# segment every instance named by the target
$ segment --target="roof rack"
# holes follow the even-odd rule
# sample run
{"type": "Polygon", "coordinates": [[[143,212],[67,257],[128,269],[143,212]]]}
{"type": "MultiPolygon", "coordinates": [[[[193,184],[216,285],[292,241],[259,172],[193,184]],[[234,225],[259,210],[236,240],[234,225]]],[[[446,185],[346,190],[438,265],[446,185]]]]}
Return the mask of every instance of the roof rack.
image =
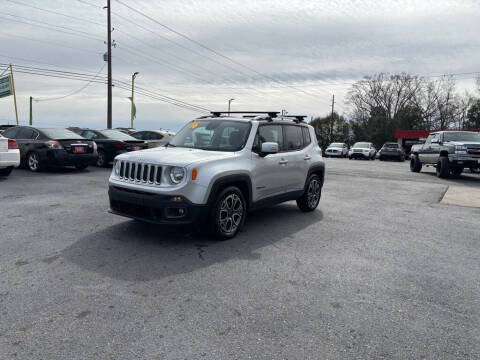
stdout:
{"type": "Polygon", "coordinates": [[[294,121],[298,123],[301,122],[303,122],[307,116],[305,115],[283,115],[282,118],[292,118],[293,120],[294,121]]]}
{"type": "Polygon", "coordinates": [[[235,114],[268,114],[269,117],[273,118],[277,117],[277,115],[281,112],[275,111],[212,111],[211,114],[215,117],[219,117],[223,114],[228,114],[226,115],[235,114]]]}

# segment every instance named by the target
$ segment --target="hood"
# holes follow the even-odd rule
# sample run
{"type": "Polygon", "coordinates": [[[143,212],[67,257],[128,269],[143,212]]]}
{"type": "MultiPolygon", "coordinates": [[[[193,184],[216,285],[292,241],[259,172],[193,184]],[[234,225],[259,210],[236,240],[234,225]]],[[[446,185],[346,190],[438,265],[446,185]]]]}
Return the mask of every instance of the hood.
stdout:
{"type": "Polygon", "coordinates": [[[343,148],[341,147],[327,147],[326,151],[327,150],[331,149],[338,150],[343,150],[343,148]]]}
{"type": "Polygon", "coordinates": [[[374,150],[370,148],[355,147],[353,148],[352,146],[351,150],[374,150]]]}
{"type": "Polygon", "coordinates": [[[234,156],[235,152],[205,151],[207,150],[185,148],[163,147],[149,149],[124,153],[116,157],[115,159],[138,162],[142,162],[161,165],[186,166],[195,163],[226,158],[234,156]]]}

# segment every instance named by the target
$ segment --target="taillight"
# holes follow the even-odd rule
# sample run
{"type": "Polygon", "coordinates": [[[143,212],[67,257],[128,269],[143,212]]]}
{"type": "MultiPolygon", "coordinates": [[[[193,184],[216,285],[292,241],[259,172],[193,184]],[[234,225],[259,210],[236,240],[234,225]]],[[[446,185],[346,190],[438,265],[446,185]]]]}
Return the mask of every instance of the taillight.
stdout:
{"type": "Polygon", "coordinates": [[[62,147],[60,143],[58,141],[54,140],[50,140],[45,143],[48,148],[53,149],[62,149],[62,147]]]}
{"type": "Polygon", "coordinates": [[[116,148],[121,150],[125,149],[125,144],[122,142],[116,142],[115,145],[116,148]]]}
{"type": "Polygon", "coordinates": [[[19,149],[18,144],[15,139],[8,139],[8,149],[19,149]]]}

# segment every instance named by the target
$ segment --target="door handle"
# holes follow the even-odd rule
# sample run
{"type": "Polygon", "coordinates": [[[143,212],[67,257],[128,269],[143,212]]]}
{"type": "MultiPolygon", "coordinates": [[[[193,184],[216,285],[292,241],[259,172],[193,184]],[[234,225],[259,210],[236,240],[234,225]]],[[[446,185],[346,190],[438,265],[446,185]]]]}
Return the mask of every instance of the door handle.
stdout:
{"type": "Polygon", "coordinates": [[[279,161],[279,164],[283,165],[288,163],[288,160],[282,159],[279,161]]]}
{"type": "Polygon", "coordinates": [[[311,156],[307,155],[305,155],[304,160],[311,160],[311,156]]]}

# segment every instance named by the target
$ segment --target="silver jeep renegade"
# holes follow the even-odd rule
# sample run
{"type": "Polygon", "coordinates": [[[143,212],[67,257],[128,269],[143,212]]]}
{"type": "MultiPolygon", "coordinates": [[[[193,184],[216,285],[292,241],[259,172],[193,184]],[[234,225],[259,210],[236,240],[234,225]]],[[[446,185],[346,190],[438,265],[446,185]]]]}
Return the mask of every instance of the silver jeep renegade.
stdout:
{"type": "Polygon", "coordinates": [[[218,239],[229,239],[236,235],[243,224],[248,210],[295,199],[301,211],[307,212],[315,210],[319,203],[324,179],[325,167],[313,128],[303,122],[303,116],[278,117],[276,112],[246,114],[242,111],[243,116],[231,113],[214,112],[209,116],[202,117],[191,121],[164,147],[126,153],[116,157],[109,182],[110,212],[139,220],[162,224],[190,224],[205,225],[218,239]]]}

